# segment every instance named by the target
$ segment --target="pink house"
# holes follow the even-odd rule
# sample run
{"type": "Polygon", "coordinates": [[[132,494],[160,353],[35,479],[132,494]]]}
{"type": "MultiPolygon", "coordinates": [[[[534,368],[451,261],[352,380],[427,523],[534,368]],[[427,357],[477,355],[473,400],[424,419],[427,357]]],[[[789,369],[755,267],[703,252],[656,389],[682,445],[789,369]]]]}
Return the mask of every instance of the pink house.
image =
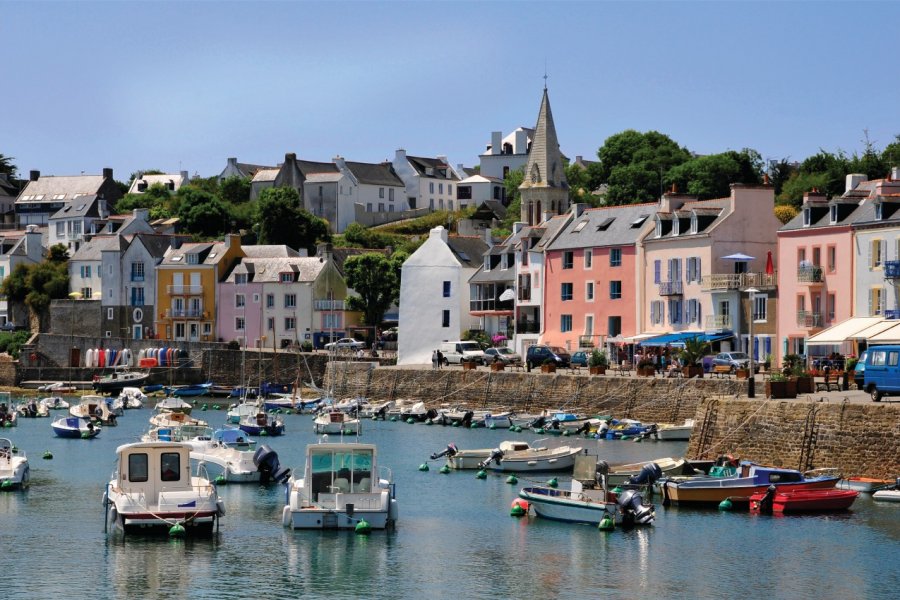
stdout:
{"type": "Polygon", "coordinates": [[[638,269],[639,239],[652,228],[652,218],[656,205],[640,204],[589,209],[584,209],[582,205],[572,205],[573,218],[547,246],[546,253],[544,300],[545,323],[541,342],[573,350],[580,348],[602,348],[638,334],[638,309],[639,303],[638,269]]]}

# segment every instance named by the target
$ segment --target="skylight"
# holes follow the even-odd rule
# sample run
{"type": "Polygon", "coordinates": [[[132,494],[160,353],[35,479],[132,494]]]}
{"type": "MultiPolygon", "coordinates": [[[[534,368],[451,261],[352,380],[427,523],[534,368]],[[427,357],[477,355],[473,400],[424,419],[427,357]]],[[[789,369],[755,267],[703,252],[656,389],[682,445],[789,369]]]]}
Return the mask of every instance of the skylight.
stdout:
{"type": "Polygon", "coordinates": [[[640,216],[631,223],[631,228],[636,228],[642,225],[648,217],[648,216],[650,216],[645,214],[640,216]]]}
{"type": "Polygon", "coordinates": [[[597,230],[600,231],[604,231],[608,229],[610,225],[614,222],[615,218],[611,217],[606,219],[600,224],[598,225],[597,230]]]}
{"type": "Polygon", "coordinates": [[[458,254],[461,259],[465,261],[470,261],[470,259],[466,252],[460,251],[459,250],[458,254]]]}
{"type": "Polygon", "coordinates": [[[577,224],[573,230],[573,232],[579,232],[584,228],[587,223],[587,220],[583,220],[578,223],[577,224]]]}
{"type": "Polygon", "coordinates": [[[78,208],[77,210],[80,211],[84,210],[86,206],[86,204],[81,204],[78,208]]]}
{"type": "Polygon", "coordinates": [[[171,258],[172,262],[179,262],[181,261],[183,257],[180,255],[179,255],[171,258]]]}

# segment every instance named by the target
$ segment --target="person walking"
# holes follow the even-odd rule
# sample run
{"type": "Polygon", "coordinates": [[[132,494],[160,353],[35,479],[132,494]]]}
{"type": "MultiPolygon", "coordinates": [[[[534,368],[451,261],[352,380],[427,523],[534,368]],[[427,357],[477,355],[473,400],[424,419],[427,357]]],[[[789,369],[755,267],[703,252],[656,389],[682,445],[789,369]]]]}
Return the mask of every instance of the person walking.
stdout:
{"type": "Polygon", "coordinates": [[[440,370],[442,368],[443,360],[443,355],[442,353],[438,348],[437,353],[437,368],[440,370]]]}
{"type": "Polygon", "coordinates": [[[432,354],[432,359],[431,357],[432,364],[432,368],[437,370],[438,366],[438,350],[434,350],[432,354]]]}

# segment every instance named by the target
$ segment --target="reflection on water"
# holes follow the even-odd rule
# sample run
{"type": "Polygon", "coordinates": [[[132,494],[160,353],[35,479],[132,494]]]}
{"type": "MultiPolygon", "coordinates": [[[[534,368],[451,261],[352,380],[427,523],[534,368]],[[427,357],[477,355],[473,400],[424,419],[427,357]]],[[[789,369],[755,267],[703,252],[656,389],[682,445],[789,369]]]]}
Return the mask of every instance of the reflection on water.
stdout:
{"type": "MultiPolygon", "coordinates": [[[[400,520],[396,532],[378,531],[367,537],[347,533],[284,530],[280,522],[285,490],[280,486],[230,485],[220,488],[227,510],[219,534],[210,539],[192,540],[109,538],[103,533],[102,490],[113,469],[116,445],[136,440],[147,427],[147,410],[127,412],[117,428],[105,428],[100,437],[92,441],[54,439],[47,420],[24,420],[9,437],[29,454],[34,485],[26,492],[0,494],[0,533],[6,553],[0,553],[0,589],[9,598],[92,597],[103,598],[296,598],[301,596],[339,598],[676,597],[854,597],[895,596],[900,583],[900,507],[860,497],[852,512],[836,515],[776,517],[659,506],[654,526],[602,534],[595,527],[508,516],[509,506],[522,486],[543,483],[550,476],[530,475],[511,487],[500,474],[478,481],[471,472],[437,473],[437,462],[427,474],[416,470],[429,454],[453,442],[461,448],[490,448],[509,438],[533,441],[537,435],[389,423],[368,423],[362,440],[378,444],[382,464],[393,467],[400,503],[400,520]],[[47,448],[55,454],[52,462],[39,459],[47,448]],[[23,565],[40,577],[22,577],[23,565]]],[[[685,443],[599,441],[596,445],[602,458],[613,464],[681,454],[685,443]]],[[[286,416],[288,435],[264,441],[278,451],[284,465],[301,465],[306,443],[315,441],[309,416],[286,416]]],[[[224,413],[211,411],[204,415],[215,426],[224,421],[224,413]]]]}

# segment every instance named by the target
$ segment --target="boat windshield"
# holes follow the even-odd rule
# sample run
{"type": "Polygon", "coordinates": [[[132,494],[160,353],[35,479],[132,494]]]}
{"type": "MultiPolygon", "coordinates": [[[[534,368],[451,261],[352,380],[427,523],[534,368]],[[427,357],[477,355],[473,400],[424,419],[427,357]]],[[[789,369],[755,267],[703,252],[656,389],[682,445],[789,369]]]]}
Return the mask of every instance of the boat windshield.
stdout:
{"type": "Polygon", "coordinates": [[[342,493],[363,493],[371,491],[371,482],[374,453],[372,449],[338,449],[333,451],[317,452],[311,456],[312,484],[311,488],[313,501],[318,500],[319,494],[342,493]]]}

